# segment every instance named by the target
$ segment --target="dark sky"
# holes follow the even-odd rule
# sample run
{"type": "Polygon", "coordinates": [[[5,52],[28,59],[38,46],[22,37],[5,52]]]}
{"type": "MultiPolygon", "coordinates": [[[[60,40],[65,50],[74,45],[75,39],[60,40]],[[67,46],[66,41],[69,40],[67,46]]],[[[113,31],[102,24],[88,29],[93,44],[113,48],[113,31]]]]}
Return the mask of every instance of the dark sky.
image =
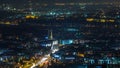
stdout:
{"type": "MultiPolygon", "coordinates": [[[[52,2],[54,3],[55,2],[111,2],[120,1],[120,0],[32,0],[30,1],[37,2],[42,2],[40,3],[45,2],[53,3],[52,2]]],[[[26,2],[30,0],[0,0],[0,3],[21,3],[21,4],[26,2]]]]}
{"type": "MultiPolygon", "coordinates": [[[[89,2],[95,2],[93,3],[98,2],[102,2],[100,3],[105,2],[111,2],[109,3],[114,2],[120,2],[120,0],[30,0],[34,3],[49,3],[49,4],[57,2],[63,2],[67,3],[72,2],[86,2],[84,3],[89,2]]],[[[23,4],[27,4],[29,0],[0,0],[0,4],[5,3],[12,4],[12,5],[17,7],[18,6],[23,6],[23,4]]]]}

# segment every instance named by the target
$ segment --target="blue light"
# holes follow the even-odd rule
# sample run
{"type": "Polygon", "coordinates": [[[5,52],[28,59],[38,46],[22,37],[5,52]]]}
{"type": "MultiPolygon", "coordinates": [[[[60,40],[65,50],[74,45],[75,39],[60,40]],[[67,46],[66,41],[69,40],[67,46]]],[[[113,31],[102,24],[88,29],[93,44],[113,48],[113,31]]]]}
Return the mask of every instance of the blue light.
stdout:
{"type": "Polygon", "coordinates": [[[52,11],[51,13],[50,11],[50,15],[53,15],[52,11]]]}
{"type": "Polygon", "coordinates": [[[69,28],[69,29],[66,30],[68,31],[78,31],[78,30],[73,28],[69,28]]]}
{"type": "Polygon", "coordinates": [[[72,42],[73,44],[73,40],[69,40],[70,45],[72,42]]]}
{"type": "Polygon", "coordinates": [[[56,58],[59,58],[61,56],[54,54],[55,59],[56,58]]]}
{"type": "Polygon", "coordinates": [[[73,42],[73,40],[62,40],[62,43],[63,45],[68,44],[72,44],[73,42]]]}
{"type": "Polygon", "coordinates": [[[48,39],[48,36],[46,36],[45,39],[48,39]]]}

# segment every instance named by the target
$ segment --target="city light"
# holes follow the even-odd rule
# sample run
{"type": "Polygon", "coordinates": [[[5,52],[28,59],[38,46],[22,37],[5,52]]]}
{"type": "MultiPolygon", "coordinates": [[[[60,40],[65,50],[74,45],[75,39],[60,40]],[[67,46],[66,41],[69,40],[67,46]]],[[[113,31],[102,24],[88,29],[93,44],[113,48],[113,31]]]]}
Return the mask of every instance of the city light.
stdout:
{"type": "Polygon", "coordinates": [[[0,3],[0,68],[90,68],[116,68],[120,67],[120,0],[85,0],[87,1],[81,0],[29,0],[1,0],[0,3]]]}

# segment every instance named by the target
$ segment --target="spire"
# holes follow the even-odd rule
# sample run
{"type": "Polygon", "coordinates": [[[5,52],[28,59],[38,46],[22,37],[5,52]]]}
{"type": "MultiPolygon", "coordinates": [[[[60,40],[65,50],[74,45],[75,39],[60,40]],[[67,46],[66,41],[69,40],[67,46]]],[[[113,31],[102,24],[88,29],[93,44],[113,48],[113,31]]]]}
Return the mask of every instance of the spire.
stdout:
{"type": "Polygon", "coordinates": [[[53,40],[53,34],[51,29],[49,32],[49,35],[50,33],[49,38],[51,40],[53,40]]]}

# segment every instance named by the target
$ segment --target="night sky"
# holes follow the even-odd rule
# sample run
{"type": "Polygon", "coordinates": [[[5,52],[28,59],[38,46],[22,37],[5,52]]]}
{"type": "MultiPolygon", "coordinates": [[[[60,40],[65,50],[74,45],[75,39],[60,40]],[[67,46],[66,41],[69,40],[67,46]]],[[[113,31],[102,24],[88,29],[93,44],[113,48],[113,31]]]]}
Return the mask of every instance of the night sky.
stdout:
{"type": "MultiPolygon", "coordinates": [[[[43,3],[46,2],[52,3],[57,2],[113,2],[118,1],[119,3],[120,0],[32,0],[30,1],[43,3]]],[[[21,3],[22,4],[30,0],[0,0],[0,3],[21,3]]]]}
{"type": "MultiPolygon", "coordinates": [[[[91,2],[95,3],[96,2],[101,2],[99,3],[106,2],[110,2],[108,3],[116,2],[120,2],[120,0],[31,0],[33,4],[34,3],[41,3],[39,4],[43,3],[47,3],[51,4],[57,2],[61,2],[59,3],[63,2],[68,3],[75,2],[73,3],[78,2],[85,2],[83,3],[91,2]]],[[[28,4],[28,1],[30,0],[0,0],[0,4],[1,4],[5,3],[6,5],[6,3],[9,4],[13,5],[15,7],[23,7],[23,4],[28,4]]]]}

